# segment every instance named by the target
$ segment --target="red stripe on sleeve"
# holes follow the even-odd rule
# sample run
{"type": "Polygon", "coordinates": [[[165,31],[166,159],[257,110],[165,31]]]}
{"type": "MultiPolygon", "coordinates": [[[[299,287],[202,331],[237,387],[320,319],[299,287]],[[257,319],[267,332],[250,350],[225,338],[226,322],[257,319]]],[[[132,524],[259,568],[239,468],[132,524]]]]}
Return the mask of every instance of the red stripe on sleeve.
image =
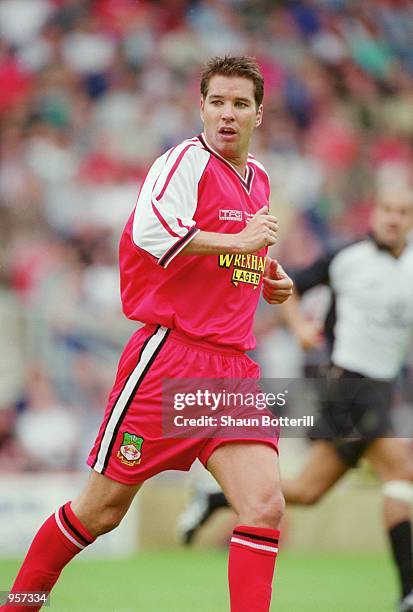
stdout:
{"type": "Polygon", "coordinates": [[[164,184],[160,193],[156,196],[155,196],[157,201],[159,201],[163,196],[173,175],[178,167],[183,157],[189,148],[190,148],[196,145],[195,144],[191,144],[186,147],[183,150],[179,155],[177,159],[171,169],[164,184]]]}
{"type": "Polygon", "coordinates": [[[177,238],[181,238],[181,236],[173,231],[162,216],[161,214],[152,201],[152,208],[155,214],[162,225],[165,229],[172,237],[177,238]]]}

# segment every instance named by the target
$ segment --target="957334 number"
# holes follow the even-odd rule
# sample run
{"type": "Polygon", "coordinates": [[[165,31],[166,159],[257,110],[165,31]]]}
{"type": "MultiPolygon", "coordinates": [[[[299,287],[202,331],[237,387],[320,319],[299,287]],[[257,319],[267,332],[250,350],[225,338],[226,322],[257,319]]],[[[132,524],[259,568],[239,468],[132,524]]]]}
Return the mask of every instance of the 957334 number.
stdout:
{"type": "Polygon", "coordinates": [[[11,607],[16,606],[32,606],[33,604],[42,605],[50,605],[49,592],[45,591],[34,591],[16,592],[0,591],[0,602],[2,605],[6,604],[11,607]]]}

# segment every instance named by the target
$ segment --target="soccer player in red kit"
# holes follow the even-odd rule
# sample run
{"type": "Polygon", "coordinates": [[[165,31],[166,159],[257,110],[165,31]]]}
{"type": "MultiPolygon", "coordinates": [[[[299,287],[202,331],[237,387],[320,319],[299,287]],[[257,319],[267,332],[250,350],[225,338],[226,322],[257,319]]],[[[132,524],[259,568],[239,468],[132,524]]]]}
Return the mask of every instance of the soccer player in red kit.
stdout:
{"type": "Polygon", "coordinates": [[[267,257],[267,248],[276,242],[278,227],[276,218],[268,213],[269,183],[265,168],[248,153],[251,135],[262,119],[263,79],[256,62],[246,57],[213,58],[203,72],[201,83],[201,115],[205,133],[181,143],[156,160],[149,170],[120,242],[120,266],[122,301],[125,315],[146,324],[131,337],[123,353],[102,424],[87,464],[93,469],[86,487],[76,499],[63,505],[45,522],[35,537],[11,591],[50,591],[64,566],[82,549],[119,524],[144,480],[166,469],[187,470],[198,457],[222,487],[239,518],[230,543],[229,568],[231,612],[269,612],[272,581],[284,503],[280,487],[276,437],[242,439],[242,434],[228,441],[215,437],[175,439],[163,437],[161,420],[162,382],[165,378],[201,378],[258,379],[260,369],[244,352],[254,346],[252,326],[261,288],[268,303],[281,303],[292,294],[292,282],[277,263],[267,257]]]}

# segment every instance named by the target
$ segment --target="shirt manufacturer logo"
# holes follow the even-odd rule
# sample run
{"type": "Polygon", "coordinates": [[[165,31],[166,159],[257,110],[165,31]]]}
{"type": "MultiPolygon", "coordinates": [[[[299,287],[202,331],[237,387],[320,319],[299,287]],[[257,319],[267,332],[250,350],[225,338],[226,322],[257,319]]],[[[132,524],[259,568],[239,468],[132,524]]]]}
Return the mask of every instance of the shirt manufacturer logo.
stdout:
{"type": "Polygon", "coordinates": [[[242,222],[243,220],[247,223],[253,218],[254,214],[246,211],[227,209],[219,209],[219,220],[226,221],[235,221],[242,222]]]}
{"type": "Polygon", "coordinates": [[[243,216],[242,211],[238,210],[224,209],[220,209],[219,212],[219,219],[223,221],[237,221],[242,222],[243,218],[243,216]]]}

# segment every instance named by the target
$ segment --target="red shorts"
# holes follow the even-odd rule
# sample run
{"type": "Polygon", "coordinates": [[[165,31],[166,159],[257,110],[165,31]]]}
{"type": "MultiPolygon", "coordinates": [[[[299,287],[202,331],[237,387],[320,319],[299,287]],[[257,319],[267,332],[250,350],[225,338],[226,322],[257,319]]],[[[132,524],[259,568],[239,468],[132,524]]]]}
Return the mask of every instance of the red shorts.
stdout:
{"type": "Polygon", "coordinates": [[[246,439],[250,442],[254,440],[269,444],[278,452],[276,436],[255,438],[250,436],[246,438],[232,436],[230,440],[220,437],[202,437],[178,439],[165,437],[162,432],[162,380],[171,378],[178,379],[200,378],[259,379],[259,366],[244,353],[228,348],[216,346],[204,341],[196,341],[179,332],[162,327],[146,326],[135,333],[128,342],[121,357],[115,382],[110,395],[104,418],[94,445],[87,460],[88,465],[96,471],[116,481],[126,484],[137,484],[165,470],[188,470],[197,457],[205,465],[214,450],[224,443],[246,439]]]}

